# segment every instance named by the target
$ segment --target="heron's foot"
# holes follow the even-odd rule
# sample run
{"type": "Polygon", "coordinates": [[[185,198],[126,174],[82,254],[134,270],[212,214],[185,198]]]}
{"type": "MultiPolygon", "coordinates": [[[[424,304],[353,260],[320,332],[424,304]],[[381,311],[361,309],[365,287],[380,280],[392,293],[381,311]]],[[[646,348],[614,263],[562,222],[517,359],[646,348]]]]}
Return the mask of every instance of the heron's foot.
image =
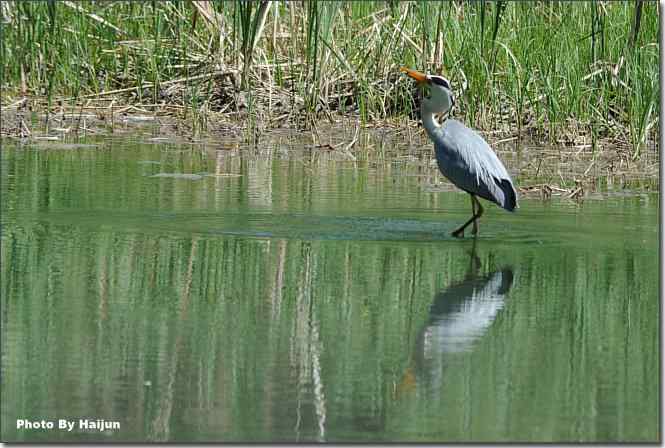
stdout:
{"type": "Polygon", "coordinates": [[[463,238],[464,236],[464,228],[460,228],[452,232],[452,236],[456,238],[463,238]]]}

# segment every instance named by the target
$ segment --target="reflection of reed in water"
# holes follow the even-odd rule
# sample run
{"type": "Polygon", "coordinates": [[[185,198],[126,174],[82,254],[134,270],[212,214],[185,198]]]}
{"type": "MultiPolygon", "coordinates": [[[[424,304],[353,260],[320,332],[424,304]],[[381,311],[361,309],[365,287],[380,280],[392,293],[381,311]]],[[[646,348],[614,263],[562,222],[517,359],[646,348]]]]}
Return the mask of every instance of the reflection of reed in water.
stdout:
{"type": "Polygon", "coordinates": [[[297,376],[296,420],[294,429],[297,441],[301,441],[302,433],[311,433],[311,422],[306,421],[315,413],[316,425],[316,441],[321,442],[325,441],[327,408],[325,396],[321,363],[321,354],[323,350],[323,343],[320,337],[320,322],[314,310],[312,276],[315,269],[310,243],[303,243],[301,254],[304,260],[300,284],[298,289],[296,317],[291,340],[292,345],[291,356],[292,368],[297,376]],[[313,407],[314,413],[307,411],[313,407]]]}
{"type": "Polygon", "coordinates": [[[478,274],[480,262],[475,254],[475,245],[471,255],[471,265],[464,279],[436,294],[430,308],[429,319],[418,334],[411,363],[398,387],[398,394],[412,389],[419,383],[423,383],[427,388],[436,389],[441,387],[444,364],[456,354],[473,351],[474,344],[484,336],[504,305],[505,298],[512,285],[514,272],[508,267],[482,275],[478,274]]]}

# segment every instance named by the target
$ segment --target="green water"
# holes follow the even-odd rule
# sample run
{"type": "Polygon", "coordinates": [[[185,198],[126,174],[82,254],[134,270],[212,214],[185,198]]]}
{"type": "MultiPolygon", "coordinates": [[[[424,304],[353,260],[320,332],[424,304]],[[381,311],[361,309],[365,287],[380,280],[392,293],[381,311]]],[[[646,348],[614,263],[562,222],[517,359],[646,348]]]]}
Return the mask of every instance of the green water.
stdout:
{"type": "Polygon", "coordinates": [[[448,233],[471,214],[467,195],[440,189],[431,166],[408,159],[341,161],[322,151],[315,157],[291,144],[277,143],[262,151],[219,149],[117,140],[98,140],[99,146],[54,149],[2,147],[2,439],[6,441],[579,441],[659,441],[659,405],[658,196],[650,195],[615,196],[582,202],[523,198],[515,215],[488,204],[477,241],[452,239],[448,233]],[[121,429],[103,431],[17,429],[17,419],[50,420],[84,418],[119,421],[121,429]],[[150,177],[160,173],[200,173],[186,178],[150,177]]]}

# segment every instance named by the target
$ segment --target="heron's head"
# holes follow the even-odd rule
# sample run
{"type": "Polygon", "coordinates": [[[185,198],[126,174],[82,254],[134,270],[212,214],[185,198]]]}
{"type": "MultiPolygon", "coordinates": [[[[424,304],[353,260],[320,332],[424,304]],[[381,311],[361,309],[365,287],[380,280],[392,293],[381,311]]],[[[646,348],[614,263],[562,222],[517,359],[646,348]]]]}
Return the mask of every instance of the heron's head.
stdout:
{"type": "Polygon", "coordinates": [[[402,66],[400,70],[404,72],[409,76],[417,81],[420,85],[424,87],[425,92],[423,96],[423,101],[422,105],[423,109],[430,113],[445,113],[450,112],[454,104],[454,96],[449,81],[442,76],[425,74],[402,66]]]}

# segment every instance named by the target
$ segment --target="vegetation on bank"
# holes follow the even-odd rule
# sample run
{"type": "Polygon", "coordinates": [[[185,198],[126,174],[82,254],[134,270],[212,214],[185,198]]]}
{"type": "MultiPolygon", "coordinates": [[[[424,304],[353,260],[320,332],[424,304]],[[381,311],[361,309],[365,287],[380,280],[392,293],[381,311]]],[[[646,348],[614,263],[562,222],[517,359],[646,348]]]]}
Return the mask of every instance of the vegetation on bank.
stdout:
{"type": "Polygon", "coordinates": [[[282,2],[236,0],[223,2],[179,1],[126,2],[58,1],[2,3],[3,106],[10,106],[26,96],[45,98],[48,105],[81,106],[94,100],[96,104],[135,104],[145,111],[174,106],[198,126],[207,127],[209,117],[222,113],[264,127],[353,113],[366,123],[394,117],[414,116],[414,85],[397,71],[400,65],[448,75],[458,94],[456,114],[474,127],[520,135],[528,134],[553,141],[594,143],[599,138],[630,144],[632,156],[638,157],[646,144],[654,144],[658,134],[659,84],[658,3],[639,0],[622,2],[522,2],[488,1],[412,2],[384,1],[342,2],[338,1],[282,2]]]}

